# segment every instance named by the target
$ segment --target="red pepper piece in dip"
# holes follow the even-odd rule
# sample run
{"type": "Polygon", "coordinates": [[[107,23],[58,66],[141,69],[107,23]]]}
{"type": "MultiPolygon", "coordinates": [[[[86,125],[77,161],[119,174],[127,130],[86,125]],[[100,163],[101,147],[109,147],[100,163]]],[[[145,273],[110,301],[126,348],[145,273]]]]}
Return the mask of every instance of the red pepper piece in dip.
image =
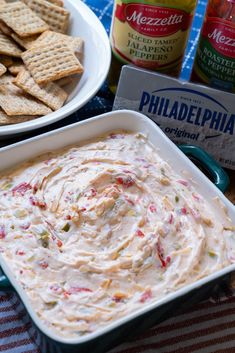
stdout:
{"type": "Polygon", "coordinates": [[[157,211],[156,207],[152,202],[149,207],[150,212],[152,213],[156,213],[157,211]]]}
{"type": "Polygon", "coordinates": [[[32,189],[32,186],[28,183],[24,182],[16,186],[12,189],[13,196],[15,196],[17,193],[21,195],[22,196],[24,196],[27,191],[32,189]]]}
{"type": "Polygon", "coordinates": [[[36,197],[30,196],[29,200],[31,204],[31,205],[36,206],[42,209],[46,209],[47,206],[45,202],[37,199],[36,197]]]}
{"type": "Polygon", "coordinates": [[[118,184],[123,185],[124,188],[128,188],[134,185],[135,184],[135,180],[130,176],[129,175],[127,176],[121,177],[117,177],[116,180],[118,184]]]}
{"type": "Polygon", "coordinates": [[[16,255],[22,256],[25,255],[25,252],[21,250],[17,250],[16,253],[16,255]]]}
{"type": "Polygon", "coordinates": [[[85,287],[72,287],[65,292],[70,295],[73,294],[75,294],[83,292],[91,292],[89,293],[94,292],[90,289],[85,287]]]}
{"type": "Polygon", "coordinates": [[[139,229],[137,229],[136,234],[137,236],[142,238],[146,235],[139,229]]]}
{"type": "Polygon", "coordinates": [[[188,181],[181,179],[179,180],[177,180],[177,182],[186,187],[190,186],[189,185],[188,181]]]}
{"type": "Polygon", "coordinates": [[[45,261],[41,261],[40,260],[39,265],[42,269],[44,269],[48,268],[48,263],[45,261]]]}
{"type": "Polygon", "coordinates": [[[5,225],[0,225],[0,239],[4,239],[6,236],[6,234],[5,225]]]}
{"type": "Polygon", "coordinates": [[[164,250],[161,243],[160,239],[158,239],[157,244],[157,254],[161,263],[161,267],[164,268],[168,267],[167,266],[171,261],[170,255],[165,258],[164,254],[164,250]]]}
{"type": "Polygon", "coordinates": [[[151,289],[147,289],[141,296],[140,301],[140,303],[144,303],[148,300],[152,298],[152,293],[151,289]]]}
{"type": "Polygon", "coordinates": [[[181,209],[181,214],[186,215],[188,214],[186,213],[188,213],[186,208],[184,207],[182,208],[181,209]]]}

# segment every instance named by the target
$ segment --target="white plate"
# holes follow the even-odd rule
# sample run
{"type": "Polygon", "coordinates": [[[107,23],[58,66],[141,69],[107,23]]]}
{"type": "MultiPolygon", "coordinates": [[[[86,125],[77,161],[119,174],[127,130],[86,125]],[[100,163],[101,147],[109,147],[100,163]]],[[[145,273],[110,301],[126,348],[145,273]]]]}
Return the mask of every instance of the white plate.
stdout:
{"type": "Polygon", "coordinates": [[[50,124],[68,116],[86,104],[96,93],[106,78],[110,66],[111,52],[108,36],[103,26],[95,14],[80,0],[64,0],[65,8],[69,10],[71,14],[69,34],[83,38],[85,42],[84,67],[84,72],[80,80],[72,90],[65,105],[57,111],[40,118],[30,121],[22,123],[0,127],[0,136],[6,135],[10,135],[36,129],[50,124]]]}

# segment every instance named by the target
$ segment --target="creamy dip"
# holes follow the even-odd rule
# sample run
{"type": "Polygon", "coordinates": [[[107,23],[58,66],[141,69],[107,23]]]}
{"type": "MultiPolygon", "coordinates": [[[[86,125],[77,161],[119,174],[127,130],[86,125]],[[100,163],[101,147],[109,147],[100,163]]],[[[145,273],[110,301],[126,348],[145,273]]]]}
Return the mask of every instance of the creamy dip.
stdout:
{"type": "Polygon", "coordinates": [[[41,320],[45,324],[58,335],[68,338],[77,337],[97,330],[126,315],[162,298],[180,288],[235,262],[234,244],[235,240],[234,228],[224,209],[216,200],[208,202],[197,192],[192,179],[177,175],[168,163],[160,157],[162,151],[157,151],[142,134],[115,132],[83,144],[39,157],[35,160],[27,162],[3,174],[0,179],[0,248],[3,257],[27,294],[34,309],[41,320]]]}

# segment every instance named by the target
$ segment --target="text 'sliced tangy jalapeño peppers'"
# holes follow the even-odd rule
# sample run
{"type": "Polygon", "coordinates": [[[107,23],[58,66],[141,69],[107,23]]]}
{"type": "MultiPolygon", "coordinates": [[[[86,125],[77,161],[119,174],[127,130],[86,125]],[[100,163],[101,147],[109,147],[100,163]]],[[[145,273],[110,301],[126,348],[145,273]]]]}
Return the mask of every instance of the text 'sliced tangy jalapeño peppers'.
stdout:
{"type": "Polygon", "coordinates": [[[174,76],[178,76],[180,72],[183,57],[192,21],[193,14],[196,6],[197,0],[132,0],[115,0],[113,14],[110,37],[113,55],[111,70],[109,76],[110,88],[114,90],[117,83],[120,70],[122,65],[130,63],[143,68],[156,71],[174,76]]]}
{"type": "Polygon", "coordinates": [[[201,32],[198,46],[193,68],[191,78],[192,81],[203,83],[218,89],[235,92],[235,0],[209,0],[206,12],[205,19],[201,32]]]}

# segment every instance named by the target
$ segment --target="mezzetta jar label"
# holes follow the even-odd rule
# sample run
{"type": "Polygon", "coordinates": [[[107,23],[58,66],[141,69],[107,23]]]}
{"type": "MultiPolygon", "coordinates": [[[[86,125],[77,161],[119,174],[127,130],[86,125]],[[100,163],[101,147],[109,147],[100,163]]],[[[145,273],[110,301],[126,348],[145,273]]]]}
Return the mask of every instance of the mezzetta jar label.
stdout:
{"type": "Polygon", "coordinates": [[[228,56],[232,58],[235,58],[235,26],[231,25],[225,21],[217,19],[214,19],[216,20],[210,21],[204,25],[202,35],[208,39],[208,40],[215,49],[216,50],[223,55],[228,56]]]}
{"type": "Polygon", "coordinates": [[[216,18],[213,18],[205,22],[202,30],[202,34],[196,60],[196,66],[200,69],[199,75],[207,77],[207,81],[208,80],[218,80],[222,86],[222,82],[226,82],[231,85],[235,83],[235,26],[231,23],[225,20],[220,19],[216,18]]]}
{"type": "Polygon", "coordinates": [[[166,70],[170,67],[177,67],[183,56],[188,35],[188,31],[191,25],[192,15],[182,10],[174,8],[136,3],[132,1],[123,3],[119,1],[115,9],[112,27],[111,40],[114,53],[123,61],[136,64],[138,66],[155,70],[166,70]]]}
{"type": "Polygon", "coordinates": [[[130,26],[135,30],[141,34],[152,36],[152,37],[170,35],[175,33],[181,29],[183,30],[187,30],[190,24],[189,22],[190,18],[187,13],[176,9],[167,8],[155,6],[136,4],[123,4],[120,6],[119,4],[116,13],[116,17],[123,21],[127,21],[130,26]]]}

